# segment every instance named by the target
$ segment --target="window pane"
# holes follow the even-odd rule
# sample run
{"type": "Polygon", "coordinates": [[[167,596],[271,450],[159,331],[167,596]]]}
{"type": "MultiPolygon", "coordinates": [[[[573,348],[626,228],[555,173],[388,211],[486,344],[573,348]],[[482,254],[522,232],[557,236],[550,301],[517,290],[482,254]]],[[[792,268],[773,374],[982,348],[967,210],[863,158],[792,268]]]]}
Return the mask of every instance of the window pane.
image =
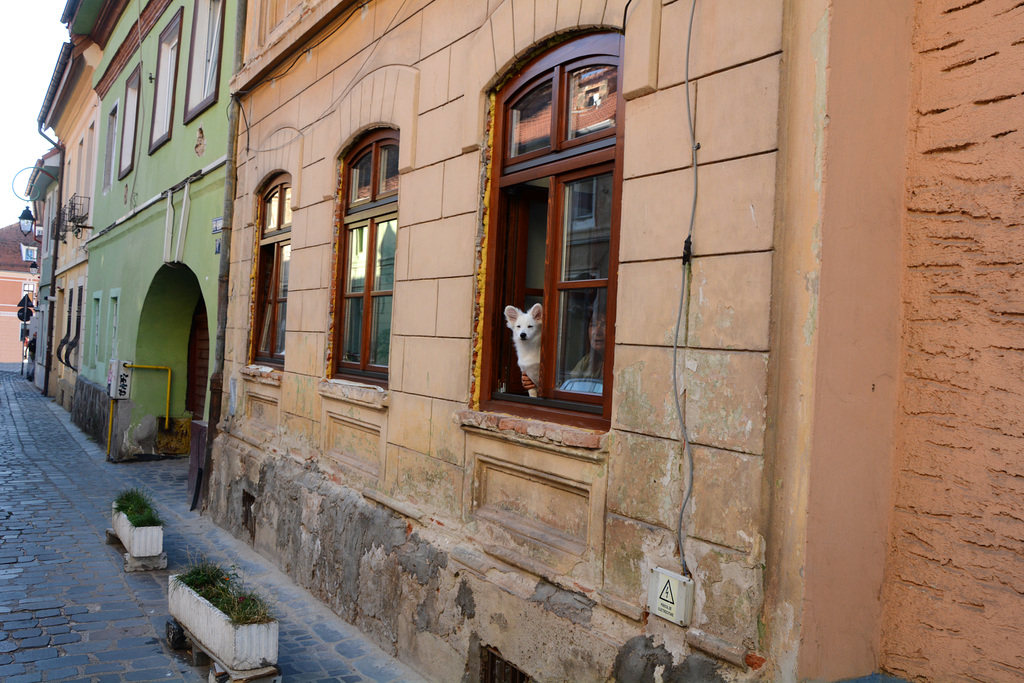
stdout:
{"type": "Polygon", "coordinates": [[[371,181],[372,153],[368,152],[353,164],[350,176],[350,203],[355,203],[369,200],[371,192],[371,181]]]}
{"type": "Polygon", "coordinates": [[[567,138],[572,139],[615,126],[617,93],[617,68],[610,66],[588,66],[569,73],[569,108],[567,138]]]}
{"type": "Polygon", "coordinates": [[[290,186],[284,188],[284,201],[283,214],[284,212],[282,227],[290,226],[292,222],[292,212],[291,201],[292,191],[290,186]]]}
{"type": "Polygon", "coordinates": [[[350,230],[349,237],[348,265],[345,290],[346,293],[360,293],[364,291],[366,274],[367,226],[362,226],[350,230]]]}
{"type": "Polygon", "coordinates": [[[378,194],[385,194],[393,192],[398,189],[398,145],[385,145],[380,148],[380,158],[379,163],[380,167],[379,176],[378,194]]]}
{"type": "Polygon", "coordinates": [[[280,247],[280,268],[278,276],[277,298],[282,299],[287,297],[290,265],[290,243],[286,243],[280,247]]]}
{"type": "Polygon", "coordinates": [[[257,341],[257,354],[262,355],[267,355],[271,353],[271,336],[270,332],[272,321],[272,313],[271,288],[274,265],[274,251],[272,247],[261,247],[260,254],[258,292],[258,300],[260,308],[261,320],[259,334],[257,341]]]}
{"type": "Polygon", "coordinates": [[[602,288],[562,291],[559,301],[558,349],[555,387],[561,390],[595,394],[602,394],[606,330],[606,290],[602,288]]]}
{"type": "Polygon", "coordinates": [[[285,332],[286,316],[287,300],[277,304],[276,330],[275,341],[275,345],[274,354],[283,356],[285,352],[285,332]]]}
{"type": "Polygon", "coordinates": [[[611,229],[611,213],[613,181],[611,172],[601,175],[567,183],[564,192],[562,266],[561,281],[575,281],[607,278],[611,229]]]}
{"type": "Polygon", "coordinates": [[[344,326],[344,338],[342,356],[343,361],[356,363],[360,362],[361,333],[362,325],[363,297],[345,299],[345,306],[343,328],[344,326]]]}
{"type": "Polygon", "coordinates": [[[516,156],[550,146],[551,119],[552,111],[552,86],[550,81],[535,88],[516,103],[510,110],[510,156],[516,156]]]}
{"type": "Polygon", "coordinates": [[[278,211],[279,193],[276,189],[264,202],[264,233],[270,233],[278,229],[278,211]]]}
{"type": "Polygon", "coordinates": [[[387,366],[389,359],[389,351],[392,299],[391,295],[386,295],[373,298],[373,314],[371,322],[371,342],[369,364],[387,366]]]}
{"type": "Polygon", "coordinates": [[[209,0],[209,12],[207,16],[207,23],[206,42],[204,51],[204,72],[202,97],[206,97],[215,90],[218,68],[219,48],[221,28],[220,28],[223,0],[209,0]]]}
{"type": "Polygon", "coordinates": [[[393,289],[394,277],[394,267],[396,243],[396,232],[397,222],[395,218],[377,224],[375,265],[373,291],[389,291],[393,289]]]}

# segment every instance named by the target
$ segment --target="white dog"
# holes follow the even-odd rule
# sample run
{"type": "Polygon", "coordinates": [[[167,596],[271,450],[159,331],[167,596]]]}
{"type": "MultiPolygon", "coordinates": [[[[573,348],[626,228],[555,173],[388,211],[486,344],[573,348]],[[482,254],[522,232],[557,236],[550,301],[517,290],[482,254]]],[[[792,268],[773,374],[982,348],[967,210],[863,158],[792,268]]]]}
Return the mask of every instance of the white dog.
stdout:
{"type": "MultiPolygon", "coordinates": [[[[513,331],[513,340],[516,350],[518,366],[536,386],[540,385],[541,330],[542,322],[542,306],[538,302],[528,312],[524,312],[513,306],[507,306],[504,310],[507,326],[513,331]]],[[[537,397],[538,393],[536,388],[528,390],[531,397],[537,397]]]]}

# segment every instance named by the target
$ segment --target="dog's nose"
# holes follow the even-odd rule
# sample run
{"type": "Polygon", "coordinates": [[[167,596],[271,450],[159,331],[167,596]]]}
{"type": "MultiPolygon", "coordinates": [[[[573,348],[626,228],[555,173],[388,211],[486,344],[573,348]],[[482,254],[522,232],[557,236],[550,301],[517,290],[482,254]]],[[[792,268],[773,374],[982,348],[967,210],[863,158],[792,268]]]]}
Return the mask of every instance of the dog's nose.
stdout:
{"type": "Polygon", "coordinates": [[[520,338],[524,340],[528,337],[527,336],[525,332],[521,332],[520,334],[520,338]]]}

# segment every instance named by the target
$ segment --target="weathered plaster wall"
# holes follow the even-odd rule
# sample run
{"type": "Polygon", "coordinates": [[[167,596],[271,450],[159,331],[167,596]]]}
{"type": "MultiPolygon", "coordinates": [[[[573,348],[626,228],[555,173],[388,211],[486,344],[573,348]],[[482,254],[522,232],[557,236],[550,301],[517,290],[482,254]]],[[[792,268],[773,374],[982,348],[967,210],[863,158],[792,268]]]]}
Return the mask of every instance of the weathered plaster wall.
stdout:
{"type": "Polygon", "coordinates": [[[903,349],[893,517],[887,578],[883,663],[887,670],[915,679],[1018,680],[1024,673],[1024,630],[1020,618],[1024,580],[1024,468],[1020,459],[1024,387],[1022,378],[1021,255],[1024,251],[1020,127],[1024,72],[1020,71],[1024,9],[1012,1],[960,2],[917,2],[914,44],[914,89],[911,148],[906,189],[903,349]]]}
{"type": "MultiPolygon", "coordinates": [[[[690,71],[701,171],[688,325],[677,367],[671,361],[692,179],[691,148],[685,117],[684,53],[690,3],[634,0],[626,32],[622,213],[612,420],[608,434],[470,410],[476,322],[487,94],[496,81],[554,36],[583,29],[621,27],[624,0],[536,2],[436,0],[411,3],[372,2],[294,47],[299,58],[275,79],[250,84],[263,62],[259,54],[234,80],[244,93],[226,369],[237,402],[218,444],[209,505],[220,523],[245,536],[242,488],[258,500],[252,516],[256,544],[348,618],[440,680],[460,675],[483,643],[540,680],[643,680],[758,676],[757,671],[713,662],[694,651],[719,638],[760,666],[764,557],[764,488],[782,35],[783,1],[698,3],[690,71]],[[388,390],[328,378],[338,158],[363,130],[383,124],[400,130],[401,181],[388,390]],[[284,370],[248,366],[254,247],[254,197],[269,174],[288,171],[293,183],[292,259],[284,370]],[[698,584],[694,623],[702,636],[644,614],[651,567],[680,571],[675,527],[686,476],[671,396],[673,371],[680,375],[696,473],[685,552],[698,584]],[[449,559],[425,585],[403,563],[403,552],[421,546],[449,559]],[[410,599],[372,609],[382,575],[410,599]],[[458,611],[446,601],[453,591],[462,601],[458,611]],[[436,601],[416,596],[441,589],[436,601]]],[[[312,2],[281,30],[293,37],[324,11],[324,2],[312,2]]]]}

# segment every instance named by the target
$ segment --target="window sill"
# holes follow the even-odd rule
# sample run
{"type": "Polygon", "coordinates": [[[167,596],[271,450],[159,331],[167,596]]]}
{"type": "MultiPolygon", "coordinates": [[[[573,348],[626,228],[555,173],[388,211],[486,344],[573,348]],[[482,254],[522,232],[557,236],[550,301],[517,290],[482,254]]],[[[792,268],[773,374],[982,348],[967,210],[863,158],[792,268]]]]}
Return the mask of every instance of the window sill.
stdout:
{"type": "Polygon", "coordinates": [[[560,451],[566,454],[590,460],[602,461],[607,450],[607,433],[561,424],[503,414],[466,410],[457,411],[457,417],[462,428],[467,430],[493,433],[507,440],[534,447],[539,446],[560,451]]]}
{"type": "Polygon", "coordinates": [[[270,386],[280,387],[281,383],[282,373],[281,369],[263,365],[252,364],[244,367],[239,371],[246,380],[270,386]]]}
{"type": "Polygon", "coordinates": [[[384,389],[377,386],[339,379],[328,379],[318,382],[318,392],[324,397],[356,404],[381,411],[385,410],[389,403],[389,393],[384,389]]]}

